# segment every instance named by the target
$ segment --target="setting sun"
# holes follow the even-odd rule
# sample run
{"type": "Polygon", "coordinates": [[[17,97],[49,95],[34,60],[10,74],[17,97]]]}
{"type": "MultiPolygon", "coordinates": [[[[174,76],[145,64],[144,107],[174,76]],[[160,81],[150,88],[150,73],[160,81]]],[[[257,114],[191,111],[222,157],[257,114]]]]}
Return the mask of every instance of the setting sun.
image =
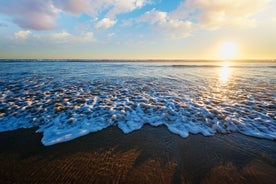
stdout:
{"type": "Polygon", "coordinates": [[[235,42],[229,41],[227,41],[223,43],[220,47],[219,53],[220,57],[220,59],[227,60],[233,59],[236,55],[237,51],[237,46],[235,42]]]}

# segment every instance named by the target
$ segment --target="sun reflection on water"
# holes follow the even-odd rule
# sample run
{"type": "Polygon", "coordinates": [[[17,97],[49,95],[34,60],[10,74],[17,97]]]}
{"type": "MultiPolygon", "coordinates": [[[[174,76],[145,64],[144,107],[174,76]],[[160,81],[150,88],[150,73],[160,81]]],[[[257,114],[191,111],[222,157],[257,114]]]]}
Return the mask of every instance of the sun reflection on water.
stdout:
{"type": "Polygon", "coordinates": [[[221,63],[222,68],[223,67],[227,67],[231,66],[231,63],[227,61],[225,61],[221,63]]]}
{"type": "Polygon", "coordinates": [[[228,82],[229,78],[230,77],[232,73],[232,69],[230,68],[231,64],[231,63],[226,61],[227,62],[224,62],[220,65],[223,66],[219,68],[219,81],[224,84],[228,82]]]}

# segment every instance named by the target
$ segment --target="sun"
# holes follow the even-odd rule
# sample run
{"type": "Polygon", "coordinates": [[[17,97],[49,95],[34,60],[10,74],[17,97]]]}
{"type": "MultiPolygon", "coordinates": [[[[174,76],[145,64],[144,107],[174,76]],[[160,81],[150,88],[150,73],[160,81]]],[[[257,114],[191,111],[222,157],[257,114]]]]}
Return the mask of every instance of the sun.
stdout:
{"type": "Polygon", "coordinates": [[[223,43],[220,47],[219,53],[220,57],[220,59],[226,60],[230,60],[234,58],[235,58],[237,51],[237,44],[235,42],[231,41],[227,41],[223,43]]]}

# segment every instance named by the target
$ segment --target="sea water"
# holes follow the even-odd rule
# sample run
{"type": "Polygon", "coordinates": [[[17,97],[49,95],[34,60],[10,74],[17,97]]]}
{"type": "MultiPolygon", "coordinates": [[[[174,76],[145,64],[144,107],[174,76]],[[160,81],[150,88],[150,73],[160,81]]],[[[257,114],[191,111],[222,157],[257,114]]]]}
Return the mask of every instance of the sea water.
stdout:
{"type": "Polygon", "coordinates": [[[265,139],[276,140],[276,63],[271,61],[248,61],[231,62],[229,66],[223,66],[222,62],[164,61],[86,61],[46,60],[42,61],[32,60],[1,60],[0,65],[0,132],[15,130],[21,128],[28,128],[37,127],[37,132],[43,133],[42,144],[49,145],[71,140],[89,133],[99,131],[110,126],[117,126],[126,134],[140,129],[146,124],[153,126],[165,125],[171,133],[180,135],[184,138],[192,134],[201,134],[205,136],[212,136],[216,134],[226,134],[234,132],[265,139]]]}

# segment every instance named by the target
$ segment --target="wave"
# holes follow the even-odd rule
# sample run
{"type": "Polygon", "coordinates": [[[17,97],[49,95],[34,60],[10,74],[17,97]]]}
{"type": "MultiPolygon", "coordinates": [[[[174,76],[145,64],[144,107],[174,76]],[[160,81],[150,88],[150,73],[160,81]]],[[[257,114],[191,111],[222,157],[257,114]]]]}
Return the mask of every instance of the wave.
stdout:
{"type": "Polygon", "coordinates": [[[193,81],[187,80],[180,84],[180,80],[171,80],[164,78],[138,78],[122,77],[73,81],[69,80],[30,75],[14,80],[1,80],[0,111],[0,132],[23,128],[38,127],[37,132],[43,132],[42,144],[51,145],[71,140],[89,133],[99,131],[110,126],[118,126],[125,134],[140,129],[146,124],[153,126],[165,125],[173,133],[186,138],[190,134],[201,134],[205,136],[210,136],[220,133],[224,134],[236,132],[251,136],[273,140],[276,140],[276,119],[275,112],[276,106],[272,98],[275,92],[272,87],[267,86],[265,93],[261,88],[257,91],[251,86],[245,86],[241,89],[241,84],[237,83],[236,87],[231,85],[227,91],[216,91],[217,89],[206,85],[199,85],[193,81]]]}

